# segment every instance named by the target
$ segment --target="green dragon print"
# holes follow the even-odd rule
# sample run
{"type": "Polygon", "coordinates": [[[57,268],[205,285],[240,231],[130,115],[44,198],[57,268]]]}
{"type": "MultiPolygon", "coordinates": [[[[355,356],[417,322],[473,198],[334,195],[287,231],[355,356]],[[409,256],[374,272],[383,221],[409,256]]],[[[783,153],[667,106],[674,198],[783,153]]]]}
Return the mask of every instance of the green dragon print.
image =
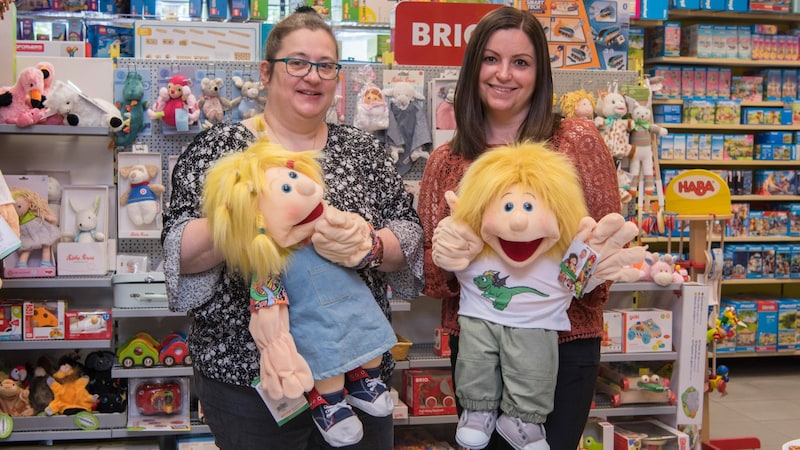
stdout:
{"type": "Polygon", "coordinates": [[[544,297],[550,296],[532,288],[524,286],[512,287],[504,286],[508,276],[501,278],[498,271],[489,270],[478,276],[473,279],[475,286],[482,291],[482,296],[492,301],[493,307],[500,311],[504,310],[510,303],[513,296],[522,293],[532,293],[544,297]]]}

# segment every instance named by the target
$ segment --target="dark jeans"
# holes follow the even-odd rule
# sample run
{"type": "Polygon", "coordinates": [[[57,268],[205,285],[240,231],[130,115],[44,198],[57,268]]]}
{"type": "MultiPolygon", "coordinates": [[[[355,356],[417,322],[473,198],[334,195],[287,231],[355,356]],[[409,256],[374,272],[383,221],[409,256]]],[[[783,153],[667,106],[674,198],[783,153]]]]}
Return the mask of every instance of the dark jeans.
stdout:
{"type": "MultiPolygon", "coordinates": [[[[577,446],[587,420],[594,394],[594,389],[598,373],[600,358],[600,338],[582,339],[559,344],[559,368],[554,403],[554,410],[549,414],[545,423],[548,444],[552,450],[574,450],[577,446]]],[[[486,449],[497,450],[511,450],[511,446],[495,432],[486,449]]],[[[449,341],[451,352],[451,365],[453,373],[458,352],[458,336],[451,335],[449,341]]],[[[456,406],[460,416],[462,409],[456,398],[456,406]]]]}
{"type": "MultiPolygon", "coordinates": [[[[216,445],[222,450],[276,450],[299,449],[314,450],[331,449],[324,440],[312,421],[310,411],[306,411],[279,428],[256,391],[252,388],[217,382],[195,372],[193,377],[197,396],[200,400],[206,420],[214,436],[216,445]]],[[[380,418],[372,417],[353,407],[357,413],[364,427],[364,436],[359,444],[342,448],[356,450],[391,450],[393,446],[393,418],[389,416],[380,418]]]]}

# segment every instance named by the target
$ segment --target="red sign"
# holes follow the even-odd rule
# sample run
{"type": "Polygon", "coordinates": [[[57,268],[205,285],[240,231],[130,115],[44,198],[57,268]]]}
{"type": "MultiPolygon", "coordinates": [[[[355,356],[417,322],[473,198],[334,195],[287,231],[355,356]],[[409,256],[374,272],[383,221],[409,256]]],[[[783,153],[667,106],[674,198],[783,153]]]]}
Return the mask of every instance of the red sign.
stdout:
{"type": "Polygon", "coordinates": [[[395,26],[393,40],[395,61],[400,64],[415,65],[460,66],[466,45],[477,22],[488,12],[502,6],[497,4],[447,3],[436,3],[409,1],[400,1],[395,10],[395,26]]]}

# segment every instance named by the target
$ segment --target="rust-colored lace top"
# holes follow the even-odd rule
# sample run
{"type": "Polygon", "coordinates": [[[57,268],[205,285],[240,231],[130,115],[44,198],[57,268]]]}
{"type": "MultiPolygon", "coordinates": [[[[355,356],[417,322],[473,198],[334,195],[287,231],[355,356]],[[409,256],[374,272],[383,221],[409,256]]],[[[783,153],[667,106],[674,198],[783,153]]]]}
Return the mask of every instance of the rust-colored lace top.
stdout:
{"type": "MultiPolygon", "coordinates": [[[[457,280],[432,263],[431,252],[431,240],[436,224],[450,213],[443,194],[448,190],[456,191],[458,183],[472,162],[450,152],[449,144],[444,144],[435,150],[429,159],[421,182],[418,211],[424,230],[424,252],[425,295],[442,299],[442,326],[449,332],[456,335],[460,332],[457,322],[460,290],[457,280]]],[[[590,214],[597,220],[609,213],[619,212],[620,202],[616,172],[611,155],[593,122],[582,119],[564,119],[551,140],[551,148],[570,157],[577,168],[590,214]]],[[[560,333],[560,342],[602,336],[602,309],[608,297],[607,285],[601,285],[581,300],[574,299],[568,311],[572,331],[560,333]]]]}

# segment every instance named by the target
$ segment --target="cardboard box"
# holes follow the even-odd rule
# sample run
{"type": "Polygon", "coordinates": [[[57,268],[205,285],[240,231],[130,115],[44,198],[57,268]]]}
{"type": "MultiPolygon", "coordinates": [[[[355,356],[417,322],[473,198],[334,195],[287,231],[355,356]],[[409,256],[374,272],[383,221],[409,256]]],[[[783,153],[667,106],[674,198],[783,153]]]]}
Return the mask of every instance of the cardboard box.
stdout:
{"type": "Polygon", "coordinates": [[[112,335],[112,330],[111,309],[96,309],[94,310],[69,310],[65,312],[66,332],[66,340],[100,340],[111,339],[112,335]]]}
{"type": "Polygon", "coordinates": [[[627,353],[672,351],[672,312],[664,309],[656,308],[635,308],[619,310],[622,314],[622,329],[625,334],[623,342],[623,352],[627,353]]]}
{"type": "Polygon", "coordinates": [[[778,301],[778,338],[777,351],[794,351],[797,346],[797,315],[799,303],[797,299],[783,298],[778,301]]]}
{"type": "Polygon", "coordinates": [[[614,426],[614,450],[637,450],[643,448],[651,448],[650,443],[657,443],[658,448],[665,450],[690,450],[690,440],[688,435],[657,420],[640,420],[642,421],[618,422],[612,422],[614,426]]]}
{"type": "Polygon", "coordinates": [[[590,417],[584,427],[581,439],[582,447],[587,448],[600,448],[613,449],[614,441],[614,428],[612,424],[603,419],[594,418],[590,417]],[[595,445],[600,443],[600,446],[595,445]]]}
{"type": "Polygon", "coordinates": [[[733,306],[736,316],[742,325],[736,327],[736,352],[755,352],[756,335],[758,326],[758,318],[756,302],[747,300],[726,298],[721,300],[720,308],[722,309],[728,306],[733,306]]]}
{"type": "Polygon", "coordinates": [[[3,301],[0,305],[0,341],[22,341],[22,326],[23,322],[22,313],[22,304],[3,301]]]}
{"type": "Polygon", "coordinates": [[[450,369],[408,369],[404,371],[403,398],[409,409],[410,414],[414,416],[450,415],[456,414],[455,397],[450,369]]]}
{"type": "Polygon", "coordinates": [[[778,305],[777,301],[764,299],[760,299],[755,301],[757,305],[758,323],[755,350],[757,352],[777,352],[778,328],[778,305]]]}
{"type": "Polygon", "coordinates": [[[23,303],[23,340],[63,340],[65,336],[65,318],[66,302],[63,300],[56,300],[52,301],[27,301],[23,303]]]}
{"type": "Polygon", "coordinates": [[[434,330],[434,354],[441,357],[450,357],[451,351],[449,344],[449,333],[441,327],[436,327],[434,330]]]}
{"type": "Polygon", "coordinates": [[[622,314],[620,311],[608,310],[603,310],[603,337],[601,341],[601,353],[617,353],[622,352],[623,341],[622,314]]]}
{"type": "Polygon", "coordinates": [[[156,21],[150,20],[138,20],[134,22],[135,32],[135,57],[145,59],[199,60],[208,61],[259,61],[260,24],[256,23],[156,21]]]}
{"type": "Polygon", "coordinates": [[[676,416],[676,424],[681,425],[702,425],[703,407],[703,393],[706,380],[705,363],[706,359],[708,320],[708,313],[710,294],[710,286],[694,283],[686,283],[683,287],[681,296],[674,299],[672,309],[675,318],[680,319],[679,323],[674,324],[675,328],[680,330],[673,338],[673,344],[678,357],[675,363],[670,386],[675,393],[679,403],[676,416]]]}

